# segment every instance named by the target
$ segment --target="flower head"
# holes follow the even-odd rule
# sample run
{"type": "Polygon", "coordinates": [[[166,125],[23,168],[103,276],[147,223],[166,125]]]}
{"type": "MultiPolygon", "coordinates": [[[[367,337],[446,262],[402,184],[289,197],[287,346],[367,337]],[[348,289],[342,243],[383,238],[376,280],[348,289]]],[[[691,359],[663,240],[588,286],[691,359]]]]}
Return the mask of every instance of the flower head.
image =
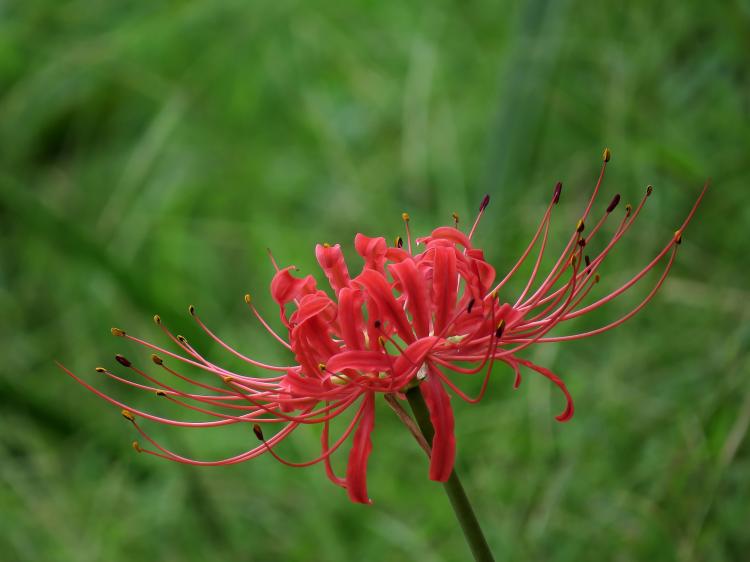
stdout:
{"type": "Polygon", "coordinates": [[[560,254],[546,274],[541,271],[554,207],[561,197],[562,183],[558,183],[534,236],[517,262],[501,280],[471,240],[490,200],[485,196],[470,232],[460,231],[455,213],[453,226],[439,226],[428,236],[412,241],[408,214],[404,213],[406,242],[400,237],[390,246],[384,238],[357,234],[353,245],[365,264],[356,276],[351,274],[339,245],[318,244],[314,252],[331,289],[321,290],[313,276],[298,277],[294,266],[280,268],[271,256],[276,272],[270,286],[285,333],[277,333],[255,307],[249,294],[244,299],[257,319],[278,343],[288,349],[295,359],[288,365],[270,365],[243,355],[215,335],[190,306],[189,313],[212,340],[248,364],[253,374],[232,372],[208,360],[182,336],[174,336],[156,315],[155,322],[176,348],[172,352],[113,327],[112,333],[154,350],[152,371],[140,368],[119,354],[115,359],[131,375],[126,377],[100,367],[97,371],[124,384],[146,390],[189,410],[212,417],[207,421],[187,421],[165,418],[127,405],[106,394],[63,367],[65,372],[96,394],[123,409],[122,413],[150,445],[149,449],[135,442],[135,450],[190,465],[220,465],[238,463],[268,452],[286,465],[301,466],[323,463],[330,480],[346,489],[351,501],[369,503],[366,480],[377,394],[403,398],[404,391],[418,387],[427,405],[435,432],[430,447],[430,479],[446,482],[454,468],[455,442],[451,393],[471,403],[482,399],[497,361],[508,366],[515,375],[514,387],[520,386],[522,368],[545,377],[560,389],[566,403],[557,420],[570,420],[574,411],[572,399],[563,381],[551,371],[519,355],[531,345],[585,338],[614,328],[641,310],[660,288],[672,266],[685,229],[705,193],[705,187],[682,225],[643,269],[617,289],[584,305],[597,282],[603,261],[633,225],[651,192],[650,186],[635,210],[628,204],[610,238],[590,258],[587,249],[618,206],[620,195],[614,196],[597,219],[592,216],[610,154],[606,149],[600,175],[589,201],[560,254]],[[141,419],[184,427],[211,427],[244,423],[251,424],[259,443],[245,452],[222,460],[202,461],[186,458],[163,446],[144,430],[141,419]],[[601,306],[621,295],[663,262],[663,271],[646,297],[623,316],[596,330],[566,335],[548,335],[552,329],[601,306]],[[322,424],[321,453],[309,462],[295,463],[281,458],[274,447],[301,424],[322,424]],[[510,298],[504,287],[537,248],[531,272],[520,295],[510,298]],[[345,476],[336,476],[329,458],[347,441],[351,441],[345,476]],[[340,437],[330,441],[330,420],[352,408],[355,413],[340,437]],[[470,376],[483,377],[478,395],[469,397],[455,381],[470,376]],[[181,363],[208,374],[201,380],[190,378],[174,366],[181,363]],[[195,392],[182,391],[169,379],[180,379],[197,387],[195,392]],[[262,426],[281,427],[267,438],[262,426]]]}

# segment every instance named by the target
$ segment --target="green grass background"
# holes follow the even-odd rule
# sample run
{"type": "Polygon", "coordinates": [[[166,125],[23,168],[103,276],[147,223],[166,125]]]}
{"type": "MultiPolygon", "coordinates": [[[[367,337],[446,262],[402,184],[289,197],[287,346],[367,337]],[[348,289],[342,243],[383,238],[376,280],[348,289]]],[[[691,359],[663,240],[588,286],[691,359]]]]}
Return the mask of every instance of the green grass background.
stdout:
{"type": "MultiPolygon", "coordinates": [[[[747,1],[515,2],[355,2],[247,1],[121,2],[13,0],[0,3],[0,556],[9,561],[466,560],[467,551],[440,486],[428,480],[426,459],[388,409],[379,404],[369,478],[373,506],[354,505],[326,480],[322,467],[289,469],[266,457],[228,468],[194,469],[132,452],[133,430],[114,409],[73,383],[54,367],[53,358],[96,381],[95,365],[112,366],[115,351],[146,364],[149,355],[108,334],[111,325],[160,341],[150,317],[155,313],[218,361],[226,356],[198,334],[185,309],[192,302],[211,326],[246,353],[276,361],[289,360],[260,330],[241,299],[250,290],[266,315],[276,317],[267,289],[272,273],[265,247],[272,248],[278,260],[315,273],[314,243],[342,242],[354,270],[360,266],[350,244],[356,231],[390,238],[401,233],[400,212],[409,210],[417,234],[449,221],[452,210],[468,222],[486,191],[494,197],[476,239],[500,273],[509,267],[529,239],[558,178],[566,183],[555,221],[553,251],[575,223],[597,176],[602,147],[614,150],[601,207],[615,191],[635,203],[649,182],[656,187],[641,220],[603,270],[602,292],[638,271],[671,235],[709,175],[715,184],[685,237],[673,275],[652,305],[625,326],[590,341],[539,346],[524,355],[564,376],[576,400],[577,414],[567,425],[553,421],[563,402],[551,385],[528,374],[519,390],[512,391],[512,374],[498,367],[486,400],[471,407],[455,399],[460,470],[498,560],[620,560],[701,561],[746,560],[750,549],[750,290],[750,204],[750,5],[747,1]]],[[[236,452],[255,444],[248,428],[186,432],[156,427],[156,435],[175,449],[206,458],[236,452]]],[[[600,325],[638,303],[644,288],[568,328],[577,331],[600,325]]],[[[318,446],[315,428],[297,432],[282,448],[288,458],[309,459],[318,446]]],[[[157,400],[100,381],[105,389],[146,408],[157,400]]]]}

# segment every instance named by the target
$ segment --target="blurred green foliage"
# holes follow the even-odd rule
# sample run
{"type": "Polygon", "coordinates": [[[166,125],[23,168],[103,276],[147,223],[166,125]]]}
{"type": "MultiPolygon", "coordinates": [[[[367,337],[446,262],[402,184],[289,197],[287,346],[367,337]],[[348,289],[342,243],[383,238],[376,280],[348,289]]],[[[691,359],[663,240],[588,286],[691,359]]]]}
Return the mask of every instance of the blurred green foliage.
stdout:
{"type": "MultiPolygon", "coordinates": [[[[387,408],[379,409],[369,480],[373,506],[351,505],[318,467],[295,471],[264,458],[229,468],[193,469],[132,453],[133,431],[114,409],[79,387],[54,367],[53,358],[95,381],[92,368],[122,351],[134,361],[147,361],[146,353],[108,335],[111,324],[159,341],[150,316],[155,313],[218,360],[224,355],[197,333],[183,307],[194,302],[209,325],[245,352],[271,360],[289,360],[260,330],[241,299],[250,290],[268,318],[276,316],[266,290],[272,274],[265,247],[281,261],[317,272],[312,249],[317,241],[342,242],[355,269],[350,243],[356,232],[393,237],[401,232],[400,213],[408,209],[417,234],[449,221],[452,210],[468,221],[485,191],[494,197],[476,240],[501,273],[510,266],[532,234],[556,179],[566,182],[554,229],[562,236],[575,222],[595,179],[603,145],[614,150],[605,190],[636,201],[648,182],[656,188],[635,232],[607,264],[602,285],[610,287],[640,269],[673,233],[709,174],[715,186],[686,235],[674,274],[654,303],[623,328],[589,341],[537,347],[526,355],[565,377],[576,400],[577,416],[567,425],[553,422],[562,400],[549,384],[530,376],[513,392],[511,374],[499,368],[486,400],[470,407],[455,400],[460,469],[499,560],[742,560],[750,549],[750,388],[749,207],[750,155],[750,3],[635,0],[618,6],[571,0],[519,2],[246,2],[237,0],[136,2],[13,0],[0,4],[0,450],[0,553],[8,561],[461,560],[469,556],[441,488],[427,479],[427,461],[387,408]]],[[[163,442],[186,453],[209,458],[246,449],[254,439],[246,429],[184,432],[154,427],[163,442]]],[[[284,455],[302,459],[314,456],[318,441],[313,428],[284,442],[284,455]]],[[[600,325],[640,301],[636,291],[602,313],[571,326],[571,331],[600,325]]],[[[104,389],[146,408],[156,400],[99,380],[104,389]]]]}

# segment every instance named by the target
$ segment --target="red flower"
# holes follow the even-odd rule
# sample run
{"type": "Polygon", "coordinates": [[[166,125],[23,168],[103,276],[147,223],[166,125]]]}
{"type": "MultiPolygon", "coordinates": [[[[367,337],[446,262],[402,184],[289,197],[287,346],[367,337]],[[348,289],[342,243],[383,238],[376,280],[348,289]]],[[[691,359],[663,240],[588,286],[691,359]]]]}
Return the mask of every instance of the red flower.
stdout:
{"type": "Polygon", "coordinates": [[[534,344],[583,338],[614,328],[636,314],[656,294],[673,264],[684,230],[705,193],[705,187],[681,227],[649,263],[621,287],[587,305],[581,305],[599,279],[598,270],[608,254],[633,225],[650,193],[651,187],[634,210],[628,205],[610,240],[590,259],[585,250],[621,200],[617,194],[590,231],[586,230],[610,155],[607,149],[597,185],[579,221],[556,262],[544,277],[539,272],[547,242],[552,212],[562,192],[559,182],[533,239],[509,273],[496,284],[494,268],[485,261],[482,251],[472,246],[472,237],[490,199],[485,197],[469,234],[448,226],[436,228],[429,236],[416,240],[419,253],[412,246],[408,215],[404,214],[407,237],[405,248],[400,236],[392,247],[383,239],[357,234],[353,245],[365,262],[362,271],[352,278],[339,245],[317,245],[316,256],[334,295],[319,289],[313,276],[294,277],[295,267],[278,268],[271,284],[271,295],[278,304],[286,338],[276,333],[258,312],[248,294],[245,298],[253,313],[273,337],[294,354],[294,365],[269,365],[244,356],[217,337],[189,307],[199,326],[216,342],[257,369],[267,371],[271,376],[258,377],[231,372],[207,360],[181,336],[174,336],[156,316],[156,323],[180,350],[177,354],[113,328],[113,334],[137,342],[161,354],[151,358],[160,371],[188,382],[207,392],[187,393],[137,367],[119,354],[116,361],[146,382],[137,382],[99,367],[99,372],[128,385],[151,391],[190,410],[212,416],[213,420],[189,422],[165,418],[124,405],[63,368],[65,372],[96,394],[119,407],[153,449],[143,448],[135,441],[136,450],[175,461],[198,465],[220,465],[237,463],[268,452],[285,464],[301,467],[323,462],[330,480],[346,489],[351,501],[367,503],[366,471],[375,419],[375,395],[381,393],[403,397],[404,391],[417,385],[425,399],[435,431],[431,446],[430,479],[445,482],[452,472],[455,455],[454,419],[448,389],[469,403],[481,400],[497,360],[513,369],[516,387],[521,383],[521,366],[547,378],[562,391],[567,404],[556,419],[566,422],[573,414],[573,402],[563,381],[547,369],[520,357],[519,352],[534,344]],[[236,456],[216,461],[198,461],[180,456],[155,441],[142,427],[138,418],[179,426],[208,427],[250,422],[261,444],[236,456]],[[662,274],[644,300],[624,316],[594,331],[562,336],[547,335],[555,327],[601,306],[628,290],[662,261],[666,261],[662,274]],[[323,423],[320,456],[303,464],[283,460],[273,448],[300,424],[323,423]],[[539,250],[532,271],[522,293],[511,301],[502,290],[537,245],[539,250]],[[357,408],[350,425],[334,443],[329,440],[329,421],[351,407],[357,408]],[[162,357],[168,357],[208,373],[215,379],[213,384],[188,378],[168,365],[162,357]],[[329,458],[353,434],[345,477],[335,476],[329,458]],[[483,373],[483,383],[476,397],[466,396],[453,379],[483,373]],[[261,424],[279,424],[282,428],[266,440],[261,424]]]}

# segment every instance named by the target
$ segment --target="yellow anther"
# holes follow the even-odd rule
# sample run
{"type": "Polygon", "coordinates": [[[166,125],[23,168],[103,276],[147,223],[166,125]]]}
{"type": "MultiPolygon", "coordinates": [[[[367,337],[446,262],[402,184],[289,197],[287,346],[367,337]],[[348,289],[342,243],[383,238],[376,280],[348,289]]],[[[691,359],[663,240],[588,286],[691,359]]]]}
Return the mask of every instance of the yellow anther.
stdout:
{"type": "Polygon", "coordinates": [[[585,229],[585,225],[582,219],[580,220],[579,220],[576,227],[576,231],[579,233],[580,233],[585,229]]]}
{"type": "Polygon", "coordinates": [[[329,248],[332,246],[328,243],[324,243],[321,245],[325,248],[329,248]]]}
{"type": "Polygon", "coordinates": [[[245,294],[244,299],[246,303],[246,304],[250,305],[252,301],[252,298],[250,294],[248,293],[249,294],[245,294]]]}
{"type": "Polygon", "coordinates": [[[187,341],[185,337],[181,335],[177,335],[176,338],[178,341],[184,344],[187,344],[187,341]]]}
{"type": "Polygon", "coordinates": [[[410,218],[409,214],[405,212],[403,213],[402,214],[402,218],[405,222],[409,222],[410,218]]]}
{"type": "Polygon", "coordinates": [[[122,337],[126,335],[126,332],[120,328],[112,327],[111,329],[111,333],[113,336],[122,337]]]}
{"type": "Polygon", "coordinates": [[[96,367],[95,370],[96,372],[101,373],[105,373],[108,371],[105,368],[101,367],[96,367]]]}
{"type": "Polygon", "coordinates": [[[124,409],[120,412],[122,416],[129,421],[134,422],[135,420],[135,416],[128,410],[124,409]]]}
{"type": "Polygon", "coordinates": [[[155,316],[154,314],[153,320],[156,325],[161,325],[161,319],[159,315],[157,313],[155,316]]]}
{"type": "Polygon", "coordinates": [[[151,357],[152,362],[156,364],[157,365],[163,365],[163,361],[162,358],[155,354],[152,354],[151,357]]]}
{"type": "Polygon", "coordinates": [[[319,363],[318,365],[318,369],[321,371],[325,371],[326,369],[326,365],[323,363],[319,363]]]}
{"type": "Polygon", "coordinates": [[[651,195],[653,191],[653,187],[652,185],[648,185],[646,190],[647,196],[649,196],[651,195]]]}
{"type": "Polygon", "coordinates": [[[628,216],[631,214],[632,210],[632,205],[630,204],[626,204],[626,208],[625,206],[626,212],[626,216],[628,216]]]}
{"type": "Polygon", "coordinates": [[[166,396],[166,393],[162,390],[156,390],[155,392],[156,396],[162,397],[166,396]]]}
{"type": "Polygon", "coordinates": [[[602,157],[604,162],[609,162],[611,158],[611,152],[609,148],[605,148],[603,152],[603,156],[602,157]]]}
{"type": "Polygon", "coordinates": [[[682,240],[682,234],[681,230],[677,230],[674,234],[674,240],[676,244],[681,244],[682,240]]]}
{"type": "Polygon", "coordinates": [[[455,212],[452,213],[452,218],[453,218],[455,223],[457,224],[459,221],[459,215],[455,212]]]}
{"type": "Polygon", "coordinates": [[[386,345],[386,338],[385,340],[384,336],[381,335],[379,336],[378,337],[378,341],[381,347],[385,347],[386,345]]]}
{"type": "Polygon", "coordinates": [[[229,385],[229,384],[233,383],[234,379],[233,377],[229,376],[224,376],[223,379],[224,383],[229,385]]]}
{"type": "Polygon", "coordinates": [[[571,255],[570,264],[574,267],[577,265],[578,261],[578,255],[576,254],[571,255]]]}
{"type": "Polygon", "coordinates": [[[143,450],[140,445],[140,444],[137,440],[132,442],[132,447],[136,452],[141,453],[143,450]]]}
{"type": "Polygon", "coordinates": [[[189,305],[188,310],[191,315],[195,315],[195,307],[193,305],[189,305]]]}

